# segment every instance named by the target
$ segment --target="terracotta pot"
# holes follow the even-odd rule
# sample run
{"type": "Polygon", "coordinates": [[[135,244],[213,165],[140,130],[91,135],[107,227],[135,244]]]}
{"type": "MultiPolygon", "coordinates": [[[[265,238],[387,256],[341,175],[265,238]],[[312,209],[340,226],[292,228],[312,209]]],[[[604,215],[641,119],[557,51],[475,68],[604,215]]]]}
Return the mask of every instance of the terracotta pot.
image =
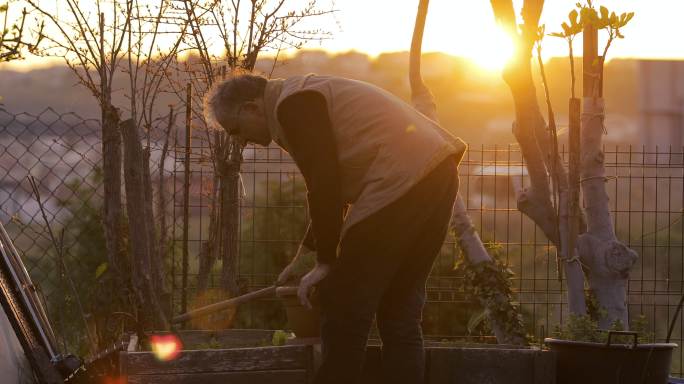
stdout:
{"type": "Polygon", "coordinates": [[[301,305],[297,296],[297,287],[278,287],[276,290],[276,296],[281,299],[285,307],[288,320],[288,328],[295,334],[298,339],[307,338],[316,338],[320,337],[320,310],[318,301],[315,293],[312,298],[313,309],[309,309],[301,305]]]}

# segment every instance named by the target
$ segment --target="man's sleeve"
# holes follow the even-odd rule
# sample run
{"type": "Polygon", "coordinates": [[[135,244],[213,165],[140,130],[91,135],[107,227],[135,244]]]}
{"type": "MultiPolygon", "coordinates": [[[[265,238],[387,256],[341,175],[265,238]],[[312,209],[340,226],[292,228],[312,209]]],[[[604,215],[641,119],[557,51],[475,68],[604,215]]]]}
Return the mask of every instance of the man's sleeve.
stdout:
{"type": "Polygon", "coordinates": [[[336,144],[324,97],[316,92],[302,92],[282,100],[277,112],[278,119],[283,129],[290,153],[305,178],[308,194],[307,194],[318,261],[322,263],[330,263],[335,260],[343,218],[343,206],[340,194],[340,183],[336,144]]]}

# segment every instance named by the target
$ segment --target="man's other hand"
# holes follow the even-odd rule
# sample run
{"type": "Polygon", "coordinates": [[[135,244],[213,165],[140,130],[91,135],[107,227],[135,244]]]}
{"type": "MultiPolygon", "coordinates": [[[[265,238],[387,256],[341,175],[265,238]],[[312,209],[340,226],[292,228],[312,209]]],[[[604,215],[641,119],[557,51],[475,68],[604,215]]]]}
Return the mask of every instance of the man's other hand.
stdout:
{"type": "Polygon", "coordinates": [[[311,310],[312,306],[310,300],[310,296],[313,287],[325,278],[329,274],[331,266],[328,264],[316,263],[315,267],[301,279],[298,290],[298,296],[301,304],[311,310]]]}
{"type": "Polygon", "coordinates": [[[292,278],[294,266],[296,260],[294,260],[289,264],[287,265],[279,275],[276,281],[275,285],[278,286],[282,286],[288,283],[288,281],[292,278]]]}

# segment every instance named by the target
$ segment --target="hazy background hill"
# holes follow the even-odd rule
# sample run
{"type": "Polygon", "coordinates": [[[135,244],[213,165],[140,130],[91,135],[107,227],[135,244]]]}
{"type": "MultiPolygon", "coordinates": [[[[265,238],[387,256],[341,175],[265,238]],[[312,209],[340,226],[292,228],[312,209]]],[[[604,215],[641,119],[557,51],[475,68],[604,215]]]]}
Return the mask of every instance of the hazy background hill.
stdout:
{"type": "MultiPolygon", "coordinates": [[[[427,53],[423,60],[423,74],[427,84],[435,95],[441,120],[444,126],[471,143],[494,143],[505,144],[515,142],[509,130],[514,114],[510,93],[497,72],[483,70],[464,59],[439,53],[427,53]]],[[[275,68],[271,59],[261,59],[256,67],[262,72],[277,77],[311,73],[339,75],[372,82],[408,100],[408,52],[386,53],[373,58],[361,53],[353,52],[332,55],[322,51],[304,51],[277,62],[275,68]]],[[[51,107],[60,112],[74,112],[83,117],[98,118],[99,112],[94,100],[66,66],[55,66],[26,72],[0,71],[0,93],[4,98],[5,108],[10,111],[35,113],[51,107]]],[[[608,115],[607,120],[608,142],[639,142],[639,73],[637,60],[613,60],[607,64],[605,90],[608,115]]],[[[545,66],[554,108],[561,128],[567,125],[567,100],[570,94],[569,61],[565,58],[553,58],[545,66]]],[[[116,105],[127,106],[125,90],[127,78],[121,74],[116,82],[116,105]]],[[[179,102],[176,95],[166,94],[158,105],[165,110],[167,105],[179,102]]],[[[577,59],[577,78],[581,78],[581,59],[577,59]]],[[[538,85],[538,96],[543,98],[543,89],[538,85]]],[[[581,84],[578,80],[578,93],[581,84]]]]}

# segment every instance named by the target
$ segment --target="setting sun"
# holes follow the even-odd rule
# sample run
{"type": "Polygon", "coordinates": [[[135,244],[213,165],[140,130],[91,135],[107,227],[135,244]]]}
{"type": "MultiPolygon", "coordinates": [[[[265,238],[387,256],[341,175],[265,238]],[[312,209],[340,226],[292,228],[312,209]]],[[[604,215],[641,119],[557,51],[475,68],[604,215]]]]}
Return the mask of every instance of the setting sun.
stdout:
{"type": "Polygon", "coordinates": [[[490,33],[481,35],[480,36],[478,45],[473,47],[468,53],[467,57],[483,69],[493,71],[501,71],[512,55],[514,47],[511,37],[499,27],[492,29],[490,33]]]}

